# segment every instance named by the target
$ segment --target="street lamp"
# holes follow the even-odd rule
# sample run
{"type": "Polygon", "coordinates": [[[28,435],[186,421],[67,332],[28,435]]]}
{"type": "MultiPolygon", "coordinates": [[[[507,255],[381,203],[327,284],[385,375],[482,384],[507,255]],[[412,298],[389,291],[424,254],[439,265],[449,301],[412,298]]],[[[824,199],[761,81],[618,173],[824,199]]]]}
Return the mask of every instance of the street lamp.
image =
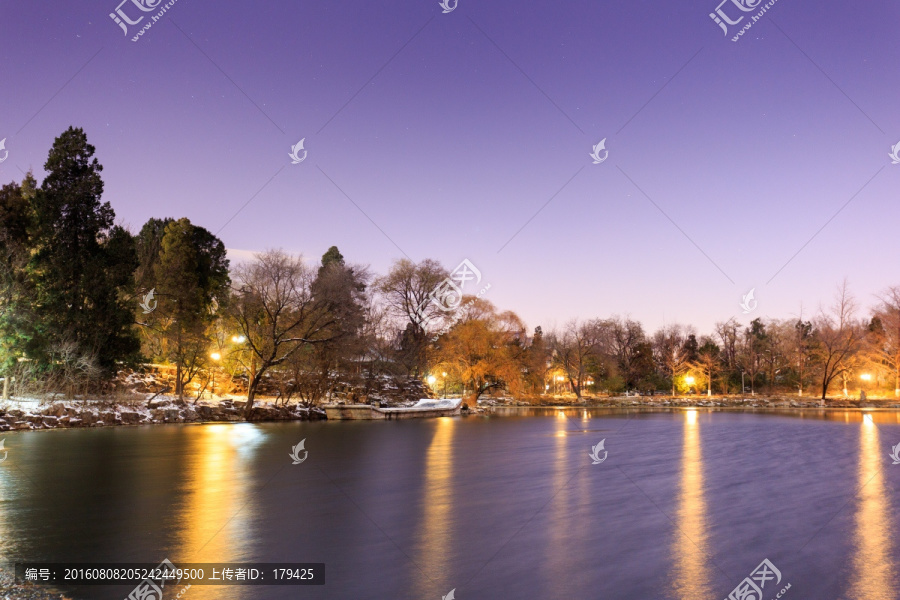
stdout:
{"type": "MultiPolygon", "coordinates": [[[[212,370],[212,380],[211,397],[214,396],[215,386],[215,365],[213,365],[212,370]]],[[[221,358],[221,354],[217,352],[213,352],[210,356],[214,361],[219,361],[221,358]]]]}
{"type": "Polygon", "coordinates": [[[447,393],[447,374],[446,372],[442,372],[443,382],[443,393],[442,397],[446,399],[447,393]]]}
{"type": "Polygon", "coordinates": [[[685,377],[685,382],[689,387],[689,393],[695,381],[694,377],[689,375],[685,377]]]}
{"type": "Polygon", "coordinates": [[[868,373],[864,373],[860,375],[860,379],[864,382],[861,387],[861,399],[866,399],[865,388],[865,383],[869,382],[872,378],[872,375],[868,373]]]}
{"type": "Polygon", "coordinates": [[[236,335],[231,337],[233,343],[242,343],[246,341],[246,340],[245,336],[241,335],[236,335]]]}

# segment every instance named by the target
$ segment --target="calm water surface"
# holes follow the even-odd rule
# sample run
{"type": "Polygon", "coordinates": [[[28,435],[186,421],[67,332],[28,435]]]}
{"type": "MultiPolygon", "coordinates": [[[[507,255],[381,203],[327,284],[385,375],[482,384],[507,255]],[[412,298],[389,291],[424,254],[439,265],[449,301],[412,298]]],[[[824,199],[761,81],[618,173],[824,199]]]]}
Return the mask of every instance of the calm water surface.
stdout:
{"type": "MultiPolygon", "coordinates": [[[[762,600],[771,600],[789,582],[786,599],[900,600],[899,465],[891,465],[891,446],[900,443],[900,417],[897,413],[821,412],[768,413],[687,411],[534,410],[491,416],[393,422],[180,425],[5,434],[8,459],[0,464],[0,559],[87,562],[282,562],[326,562],[325,587],[194,586],[181,597],[187,600],[290,598],[329,599],[439,599],[455,587],[457,599],[723,599],[766,558],[782,572],[780,585],[767,581],[762,600]],[[302,465],[291,465],[290,448],[305,437],[309,457],[302,465]],[[590,448],[604,438],[608,459],[591,465],[590,448]]],[[[74,599],[122,599],[133,586],[71,588],[74,599]]]]}

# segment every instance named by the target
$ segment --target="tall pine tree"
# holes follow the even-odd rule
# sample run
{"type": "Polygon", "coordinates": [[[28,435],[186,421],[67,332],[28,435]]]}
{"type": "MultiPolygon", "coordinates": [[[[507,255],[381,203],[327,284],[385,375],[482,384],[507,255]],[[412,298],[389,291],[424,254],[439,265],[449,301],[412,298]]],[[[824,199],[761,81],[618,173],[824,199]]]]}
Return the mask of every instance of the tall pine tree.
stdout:
{"type": "Polygon", "coordinates": [[[94,156],[95,151],[82,129],[71,127],[55,140],[44,168],[48,173],[33,200],[34,220],[32,241],[34,248],[27,270],[33,289],[33,308],[37,317],[31,324],[27,351],[30,357],[47,366],[52,365],[52,356],[60,346],[74,347],[81,356],[93,357],[100,368],[111,374],[117,361],[135,358],[140,347],[132,326],[132,310],[128,304],[136,261],[133,238],[122,228],[114,226],[114,212],[109,203],[100,201],[103,192],[102,167],[94,156]]]}

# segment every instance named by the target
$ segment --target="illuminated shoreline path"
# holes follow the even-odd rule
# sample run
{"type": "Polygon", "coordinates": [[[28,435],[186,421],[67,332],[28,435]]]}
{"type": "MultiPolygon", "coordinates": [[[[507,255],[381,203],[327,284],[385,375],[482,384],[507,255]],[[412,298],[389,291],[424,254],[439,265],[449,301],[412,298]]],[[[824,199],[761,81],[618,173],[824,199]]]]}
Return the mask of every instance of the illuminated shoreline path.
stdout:
{"type": "Polygon", "coordinates": [[[698,598],[713,598],[708,562],[708,527],[706,521],[707,510],[705,501],[700,430],[697,410],[688,410],[684,414],[682,465],[676,521],[678,527],[674,533],[672,553],[675,558],[673,585],[675,596],[683,600],[694,600],[698,598]]]}

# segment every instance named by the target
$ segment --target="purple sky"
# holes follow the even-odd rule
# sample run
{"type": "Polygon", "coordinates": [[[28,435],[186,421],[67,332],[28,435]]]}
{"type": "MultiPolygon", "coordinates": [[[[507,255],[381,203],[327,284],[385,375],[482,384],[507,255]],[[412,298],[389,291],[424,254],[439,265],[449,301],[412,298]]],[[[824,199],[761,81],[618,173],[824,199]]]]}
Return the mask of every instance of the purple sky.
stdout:
{"type": "MultiPolygon", "coordinates": [[[[628,314],[652,329],[678,320],[705,331],[726,318],[785,317],[814,310],[845,276],[864,305],[886,286],[896,284],[899,167],[887,155],[900,140],[899,4],[883,0],[864,3],[780,0],[735,44],[708,17],[719,1],[531,2],[459,0],[457,10],[443,15],[437,0],[409,2],[266,2],[180,0],[135,43],[108,17],[120,0],[35,3],[4,0],[0,8],[0,132],[10,156],[0,167],[0,181],[19,180],[29,167],[40,177],[52,139],[70,125],[83,126],[105,169],[106,195],[121,221],[136,231],[149,217],[184,216],[216,233],[257,192],[250,204],[219,233],[229,250],[253,251],[277,246],[316,259],[333,244],[349,259],[384,273],[396,257],[435,258],[451,268],[468,257],[492,286],[486,298],[545,328],[572,318],[628,314]],[[740,296],[756,287],[757,311],[741,315],[740,296]],[[587,154],[604,137],[610,158],[596,166],[587,154]],[[308,159],[293,166],[287,153],[303,137],[308,159]]],[[[134,18],[142,14],[130,1],[121,9],[134,18]]],[[[730,2],[722,8],[734,18],[742,14],[730,2]]]]}

